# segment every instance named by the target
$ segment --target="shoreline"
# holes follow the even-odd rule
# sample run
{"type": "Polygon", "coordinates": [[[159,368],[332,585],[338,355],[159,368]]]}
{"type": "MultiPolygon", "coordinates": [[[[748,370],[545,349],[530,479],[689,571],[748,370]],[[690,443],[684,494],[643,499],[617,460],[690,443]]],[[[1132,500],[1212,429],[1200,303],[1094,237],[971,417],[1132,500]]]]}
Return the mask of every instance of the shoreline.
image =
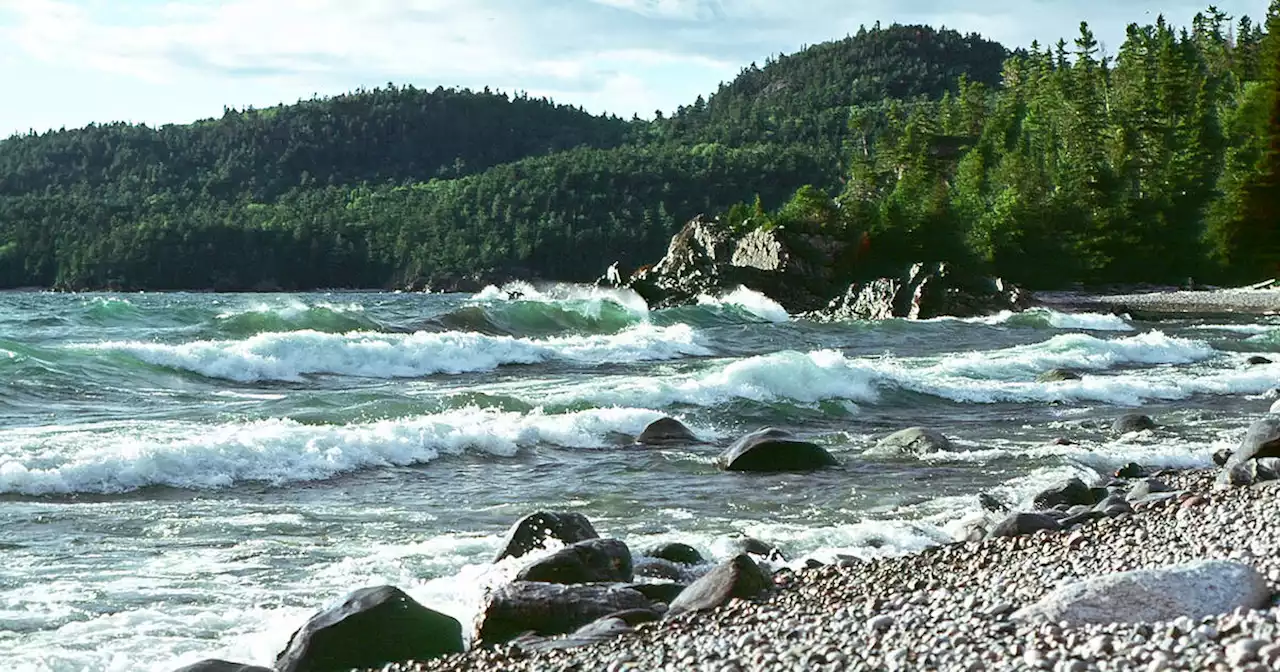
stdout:
{"type": "Polygon", "coordinates": [[[1033,295],[1041,306],[1065,312],[1118,312],[1157,317],[1182,317],[1224,315],[1280,315],[1280,289],[1233,289],[1187,290],[1166,288],[1143,292],[1121,293],[1067,292],[1038,292],[1033,295]]]}
{"type": "Polygon", "coordinates": [[[511,646],[483,649],[421,663],[386,666],[388,671],[529,670],[1004,670],[1041,669],[1058,671],[1137,670],[1272,669],[1265,660],[1280,661],[1280,609],[1272,603],[1260,610],[1154,623],[1065,626],[1012,621],[1012,613],[1035,602],[1062,583],[1110,573],[1214,559],[1234,560],[1253,567],[1264,577],[1272,596],[1280,589],[1280,481],[1226,490],[1214,488],[1214,469],[1157,473],[1180,494],[1162,501],[1137,503],[1135,512],[1062,531],[943,545],[911,555],[776,574],[777,589],[768,597],[752,601],[735,600],[718,609],[636,626],[635,632],[601,643],[568,650],[527,651],[511,646]],[[1252,649],[1255,663],[1241,659],[1240,649],[1252,649]]]}

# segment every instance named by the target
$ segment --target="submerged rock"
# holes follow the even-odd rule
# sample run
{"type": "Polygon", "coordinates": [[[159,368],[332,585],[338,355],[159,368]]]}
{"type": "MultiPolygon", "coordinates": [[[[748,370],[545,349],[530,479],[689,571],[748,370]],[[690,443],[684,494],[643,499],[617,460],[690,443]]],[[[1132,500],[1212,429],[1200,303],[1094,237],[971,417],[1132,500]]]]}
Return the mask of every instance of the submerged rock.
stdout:
{"type": "Polygon", "coordinates": [[[596,620],[617,612],[651,608],[651,600],[631,587],[593,584],[583,585],[568,585],[517,581],[500,587],[490,593],[477,617],[474,641],[477,645],[490,645],[509,641],[527,632],[545,636],[567,634],[596,620]]]}
{"type": "Polygon", "coordinates": [[[547,512],[535,512],[519,520],[509,529],[502,549],[494,559],[495,563],[509,557],[521,557],[532,550],[544,547],[546,539],[555,539],[567,544],[598,538],[598,534],[588,519],[581,514],[575,513],[547,512]]]}
{"type": "Polygon", "coordinates": [[[764,473],[815,470],[836,465],[836,459],[822,447],[810,442],[799,440],[790,433],[776,428],[765,428],[742,437],[732,445],[720,456],[718,462],[726,471],[735,471],[764,473]]]}
{"type": "Polygon", "coordinates": [[[383,586],[363,589],[353,593],[340,605],[313,616],[304,626],[293,634],[285,650],[279,654],[275,666],[276,672],[346,672],[352,669],[365,669],[408,660],[425,660],[465,650],[460,623],[453,618],[424,607],[396,587],[383,586]]]}
{"type": "Polygon", "coordinates": [[[216,659],[209,659],[186,666],[175,671],[176,672],[274,672],[272,669],[257,666],[237,663],[216,659]]]}
{"type": "Polygon", "coordinates": [[[633,566],[630,551],[625,543],[615,539],[590,539],[572,544],[526,566],[518,574],[516,579],[520,581],[542,582],[565,584],[627,582],[633,579],[633,566]]]}
{"type": "Polygon", "coordinates": [[[1260,356],[1252,356],[1247,359],[1247,364],[1251,366],[1272,364],[1274,362],[1266,357],[1260,356]]]}
{"type": "Polygon", "coordinates": [[[769,590],[772,584],[769,578],[747,554],[740,554],[716,567],[693,583],[671,602],[666,617],[671,618],[687,612],[710,610],[723,605],[733,598],[748,599],[754,598],[769,590]]]}
{"type": "Polygon", "coordinates": [[[703,443],[684,424],[674,418],[664,417],[649,424],[637,438],[635,442],[639,444],[654,446],[660,446],[677,444],[682,445],[703,443]]]}
{"type": "Polygon", "coordinates": [[[1236,562],[1212,560],[1157,569],[1141,570],[1100,576],[1069,584],[1054,591],[1036,603],[1020,610],[1013,615],[1014,620],[1065,623],[1072,626],[1113,623],[1148,623],[1174,620],[1183,617],[1196,621],[1204,617],[1228,613],[1238,608],[1257,609],[1269,600],[1270,593],[1265,579],[1252,568],[1236,562]]]}
{"type": "Polygon", "coordinates": [[[953,451],[954,447],[951,441],[941,433],[925,427],[914,427],[901,430],[879,440],[871,452],[878,454],[899,454],[922,455],[932,453],[953,451]]]}
{"type": "Polygon", "coordinates": [[[649,557],[667,560],[678,564],[693,565],[703,564],[704,560],[699,551],[690,545],[677,542],[673,542],[659,545],[650,549],[643,554],[649,557]]]}
{"type": "Polygon", "coordinates": [[[1152,418],[1146,415],[1133,413],[1121,416],[1114,421],[1111,428],[1114,433],[1121,434],[1155,429],[1156,425],[1152,418]]]}
{"type": "Polygon", "coordinates": [[[1080,374],[1070,369],[1056,368],[1047,371],[1037,376],[1036,382],[1043,383],[1073,381],[1083,379],[1080,374]]]}

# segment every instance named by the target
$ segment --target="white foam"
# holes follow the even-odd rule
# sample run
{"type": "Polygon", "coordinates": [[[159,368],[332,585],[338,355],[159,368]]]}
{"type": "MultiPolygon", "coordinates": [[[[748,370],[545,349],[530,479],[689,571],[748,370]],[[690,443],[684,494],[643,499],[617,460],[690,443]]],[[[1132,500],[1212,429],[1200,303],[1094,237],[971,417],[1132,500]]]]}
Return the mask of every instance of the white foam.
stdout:
{"type": "Polygon", "coordinates": [[[620,306],[639,317],[647,316],[649,309],[643,298],[633,290],[622,288],[612,288],[570,284],[551,284],[539,287],[524,281],[515,281],[504,285],[500,288],[492,285],[486,287],[470,299],[475,302],[521,301],[564,304],[569,308],[575,307],[595,308],[598,315],[598,303],[606,301],[620,306]]]}
{"type": "Polygon", "coordinates": [[[717,307],[734,306],[766,321],[777,323],[784,323],[790,320],[789,314],[779,303],[760,293],[741,286],[728,294],[718,297],[713,297],[706,295],[699,296],[697,300],[699,305],[717,307]]]}
{"type": "Polygon", "coordinates": [[[193,489],[217,489],[248,481],[277,484],[320,480],[367,468],[424,464],[441,457],[475,450],[508,457],[522,447],[545,443],[577,448],[603,447],[610,432],[636,434],[662,414],[651,410],[619,408],[595,409],[560,415],[536,413],[524,414],[467,408],[422,417],[340,426],[314,426],[281,419],[209,427],[179,422],[142,422],[129,426],[105,426],[18,428],[0,432],[0,492],[33,495],[76,493],[120,493],[154,485],[193,489]]]}
{"type": "Polygon", "coordinates": [[[1252,324],[1216,324],[1212,325],[1195,325],[1189,328],[1196,330],[1221,331],[1247,335],[1263,335],[1280,330],[1276,325],[1252,324]]]}
{"type": "Polygon", "coordinates": [[[309,311],[315,309],[321,309],[341,314],[348,313],[363,313],[365,309],[363,305],[356,303],[337,304],[328,302],[317,302],[313,304],[306,303],[296,298],[289,297],[275,303],[260,301],[238,307],[224,310],[216,315],[215,319],[224,320],[231,319],[241,315],[254,314],[275,314],[286,319],[295,319],[304,315],[309,311]]]}
{"type": "Polygon", "coordinates": [[[560,361],[590,365],[671,359],[710,354],[691,327],[682,324],[665,327],[641,324],[616,334],[529,339],[464,332],[393,334],[365,332],[330,334],[311,330],[282,333],[264,333],[242,340],[198,341],[175,345],[138,342],[110,342],[79,347],[101,352],[124,353],[155,365],[186,370],[206,376],[245,382],[268,380],[299,381],[312,374],[334,374],[378,378],[416,377],[443,373],[452,374],[492,370],[505,365],[560,361]]]}
{"type": "Polygon", "coordinates": [[[1278,400],[1274,403],[1273,403],[1269,410],[1269,414],[1280,414],[1280,400],[1278,400]]]}
{"type": "Polygon", "coordinates": [[[1128,316],[1120,316],[1112,314],[1092,313],[1067,313],[1045,308],[1031,308],[1023,312],[1002,311],[994,315],[962,319],[943,317],[930,321],[959,321],[977,324],[998,325],[1023,322],[1030,320],[1041,321],[1052,328],[1097,331],[1131,332],[1137,329],[1127,320],[1128,316]]]}

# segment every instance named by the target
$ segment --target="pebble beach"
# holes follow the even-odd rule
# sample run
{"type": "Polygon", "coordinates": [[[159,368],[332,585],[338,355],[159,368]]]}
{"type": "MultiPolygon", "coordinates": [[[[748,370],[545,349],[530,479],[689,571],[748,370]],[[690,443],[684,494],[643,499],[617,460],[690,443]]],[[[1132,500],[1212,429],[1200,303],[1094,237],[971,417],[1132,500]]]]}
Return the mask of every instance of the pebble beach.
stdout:
{"type": "Polygon", "coordinates": [[[1274,481],[1237,489],[1215,489],[1211,470],[1161,474],[1178,495],[1137,507],[1133,513],[1067,531],[945,545],[916,555],[776,575],[777,590],[759,601],[734,600],[720,609],[637,626],[634,632],[600,644],[568,650],[527,652],[511,645],[415,664],[387,666],[392,671],[463,670],[1048,670],[1068,672],[1095,670],[1270,670],[1280,663],[1280,607],[1234,612],[1199,619],[1183,618],[1163,622],[1069,626],[1015,620],[1015,612],[1037,601],[1062,584],[1092,576],[1213,559],[1238,561],[1259,571],[1273,594],[1280,586],[1280,484],[1274,481]]]}

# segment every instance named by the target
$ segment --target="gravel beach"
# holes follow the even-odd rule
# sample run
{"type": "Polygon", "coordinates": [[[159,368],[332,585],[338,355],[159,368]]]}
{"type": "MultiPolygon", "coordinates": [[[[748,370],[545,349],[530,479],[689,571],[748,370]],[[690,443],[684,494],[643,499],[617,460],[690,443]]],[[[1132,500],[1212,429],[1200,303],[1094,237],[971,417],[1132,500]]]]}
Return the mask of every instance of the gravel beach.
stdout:
{"type": "Polygon", "coordinates": [[[1191,291],[1181,290],[1164,290],[1135,293],[1106,294],[1074,292],[1055,292],[1037,293],[1035,298],[1045,305],[1060,310],[1107,310],[1115,312],[1145,313],[1224,314],[1234,313],[1260,315],[1280,314],[1280,288],[1266,289],[1224,289],[1191,291]]]}
{"type": "Polygon", "coordinates": [[[1280,665],[1280,608],[1233,612],[1199,620],[1186,618],[1154,623],[1071,626],[1019,622],[1012,615],[1066,582],[1098,575],[1212,559],[1233,559],[1258,570],[1273,594],[1280,584],[1280,481],[1227,490],[1214,488],[1214,471],[1161,474],[1180,493],[1165,501],[1142,505],[1132,514],[1059,532],[945,545],[920,554],[841,567],[827,566],[774,577],[780,586],[771,596],[755,602],[736,600],[717,610],[637,626],[635,632],[600,644],[568,650],[529,652],[507,646],[413,664],[385,667],[389,670],[1048,670],[1067,672],[1094,670],[1268,670],[1280,665]]]}

